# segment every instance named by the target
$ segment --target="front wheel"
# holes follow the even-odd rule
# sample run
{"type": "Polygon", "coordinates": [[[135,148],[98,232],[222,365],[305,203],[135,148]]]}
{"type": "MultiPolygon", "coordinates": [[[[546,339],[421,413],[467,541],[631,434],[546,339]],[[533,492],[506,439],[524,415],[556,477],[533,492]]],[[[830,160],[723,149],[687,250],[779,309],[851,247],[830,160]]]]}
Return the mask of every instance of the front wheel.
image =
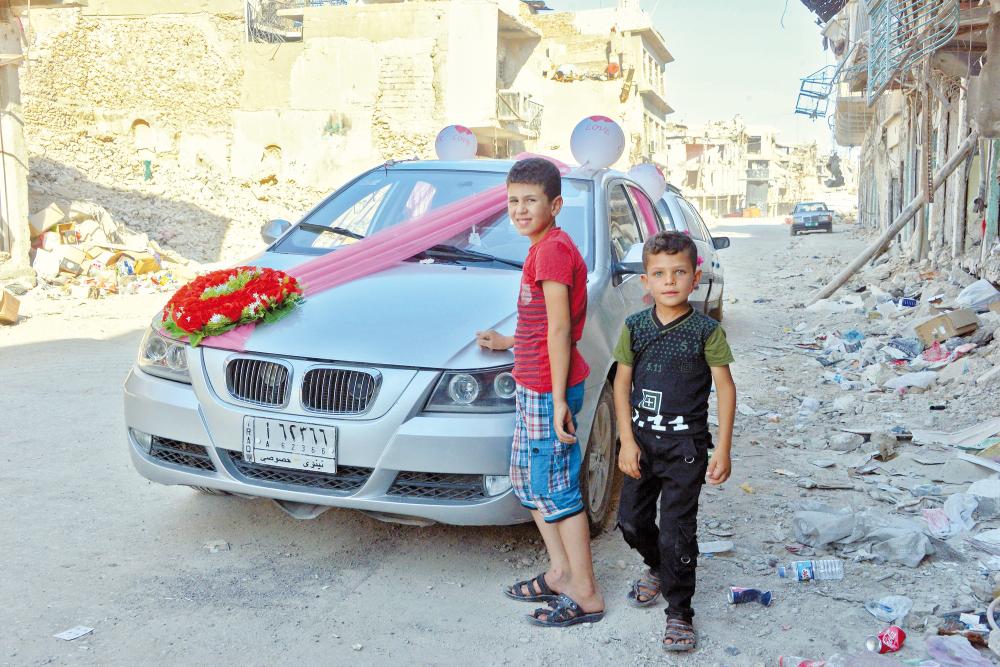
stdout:
{"type": "Polygon", "coordinates": [[[587,448],[586,457],[583,462],[581,473],[581,493],[589,521],[591,536],[597,536],[608,528],[613,522],[615,514],[615,493],[621,479],[621,474],[617,465],[617,426],[615,416],[613,394],[609,383],[605,382],[596,408],[587,448]]]}

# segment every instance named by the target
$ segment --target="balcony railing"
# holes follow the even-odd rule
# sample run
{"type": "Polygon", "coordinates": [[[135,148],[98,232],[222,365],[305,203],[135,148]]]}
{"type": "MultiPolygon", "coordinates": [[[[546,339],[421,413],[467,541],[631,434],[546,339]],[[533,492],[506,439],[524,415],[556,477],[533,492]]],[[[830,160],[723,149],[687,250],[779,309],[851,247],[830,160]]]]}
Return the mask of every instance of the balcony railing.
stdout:
{"type": "Polygon", "coordinates": [[[537,137],[540,131],[544,106],[540,103],[531,99],[530,95],[521,92],[501,89],[498,93],[496,114],[498,121],[518,124],[522,128],[537,137]]]}
{"type": "Polygon", "coordinates": [[[249,42],[276,43],[301,41],[303,37],[301,15],[301,9],[308,7],[333,6],[348,5],[348,0],[245,0],[246,37],[249,42]]]}

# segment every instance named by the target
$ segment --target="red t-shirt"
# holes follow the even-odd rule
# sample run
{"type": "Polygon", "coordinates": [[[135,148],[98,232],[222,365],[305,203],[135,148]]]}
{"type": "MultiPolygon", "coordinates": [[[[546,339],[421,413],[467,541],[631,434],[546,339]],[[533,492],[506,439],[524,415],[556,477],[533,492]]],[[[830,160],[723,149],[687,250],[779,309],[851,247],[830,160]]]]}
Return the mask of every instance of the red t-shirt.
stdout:
{"type": "Polygon", "coordinates": [[[572,347],[567,388],[582,382],[589,375],[589,367],[575,345],[581,337],[585,322],[587,302],[587,268],[582,256],[570,237],[558,227],[553,227],[539,242],[530,248],[523,267],[518,306],[518,319],[515,334],[515,360],[513,375],[517,383],[536,392],[547,393],[552,391],[551,373],[548,352],[548,326],[546,306],[542,286],[543,281],[555,281],[569,286],[572,347]]]}

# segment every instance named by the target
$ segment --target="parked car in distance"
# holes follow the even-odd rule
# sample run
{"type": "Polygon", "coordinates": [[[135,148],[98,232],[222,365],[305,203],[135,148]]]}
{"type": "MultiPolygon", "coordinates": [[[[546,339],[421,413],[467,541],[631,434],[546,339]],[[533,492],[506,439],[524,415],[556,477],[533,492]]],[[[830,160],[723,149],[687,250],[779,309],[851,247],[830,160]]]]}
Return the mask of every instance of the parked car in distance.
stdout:
{"type": "Polygon", "coordinates": [[[796,204],[792,212],[791,235],[794,236],[802,232],[821,231],[832,233],[834,212],[823,202],[801,202],[796,204]]]}
{"type": "Polygon", "coordinates": [[[657,201],[656,207],[669,229],[688,233],[695,242],[701,260],[702,278],[690,301],[695,308],[721,322],[723,316],[724,276],[723,267],[717,251],[730,247],[730,239],[726,237],[713,237],[694,204],[684,198],[680,190],[674,186],[668,184],[666,193],[657,201]]]}
{"type": "MultiPolygon", "coordinates": [[[[126,440],[133,464],[142,476],[159,483],[273,499],[292,515],[308,519],[328,507],[353,508],[387,521],[473,525],[512,524],[531,520],[510,489],[509,460],[514,422],[513,352],[484,351],[475,344],[475,331],[489,328],[514,333],[521,267],[531,242],[515,232],[505,211],[395,267],[311,296],[292,317],[256,329],[241,352],[180,344],[149,328],[124,386],[126,440]],[[268,449],[292,452],[286,456],[265,456],[268,449]]],[[[646,308],[640,276],[642,242],[666,226],[649,196],[622,172],[606,171],[563,178],[564,205],[557,222],[576,242],[588,267],[588,316],[579,348],[591,368],[577,430],[583,451],[580,477],[586,510],[595,533],[614,522],[613,491],[619,474],[612,385],[615,369],[612,354],[626,316],[646,308]]],[[[332,194],[296,224],[275,220],[263,228],[270,247],[249,263],[284,270],[422,214],[502,185],[513,162],[485,159],[455,162],[413,161],[389,164],[367,171],[332,194]]]]}

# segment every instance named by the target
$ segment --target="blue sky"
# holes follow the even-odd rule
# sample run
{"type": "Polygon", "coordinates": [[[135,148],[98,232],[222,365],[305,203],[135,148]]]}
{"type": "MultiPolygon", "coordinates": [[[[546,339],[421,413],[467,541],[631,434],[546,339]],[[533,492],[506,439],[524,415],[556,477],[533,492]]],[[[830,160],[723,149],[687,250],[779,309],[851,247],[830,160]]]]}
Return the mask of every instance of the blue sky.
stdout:
{"type": "MultiPolygon", "coordinates": [[[[813,15],[797,0],[782,0],[642,0],[642,8],[653,13],[654,24],[663,36],[676,61],[666,67],[667,100],[676,111],[669,119],[682,122],[729,119],[740,113],[747,124],[771,125],[781,131],[780,139],[785,142],[818,141],[822,149],[831,145],[830,131],[825,119],[811,120],[794,112],[800,78],[833,61],[832,54],[822,49],[821,37],[813,15]]],[[[616,6],[616,0],[548,0],[548,6],[558,10],[577,10],[616,6]]]]}

